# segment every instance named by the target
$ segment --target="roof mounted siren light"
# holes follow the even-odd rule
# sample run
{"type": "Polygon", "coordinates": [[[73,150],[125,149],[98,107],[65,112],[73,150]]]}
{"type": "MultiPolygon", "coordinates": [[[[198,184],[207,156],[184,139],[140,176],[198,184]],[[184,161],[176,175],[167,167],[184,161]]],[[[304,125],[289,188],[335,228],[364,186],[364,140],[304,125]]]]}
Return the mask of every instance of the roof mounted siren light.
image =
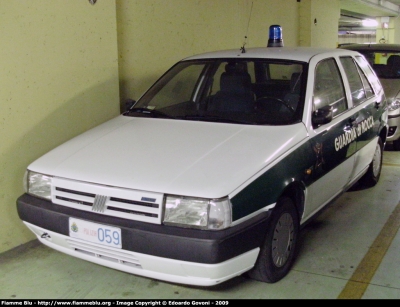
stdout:
{"type": "Polygon", "coordinates": [[[271,25],[269,28],[269,36],[268,43],[267,47],[283,47],[282,30],[281,26],[277,25],[271,25]]]}

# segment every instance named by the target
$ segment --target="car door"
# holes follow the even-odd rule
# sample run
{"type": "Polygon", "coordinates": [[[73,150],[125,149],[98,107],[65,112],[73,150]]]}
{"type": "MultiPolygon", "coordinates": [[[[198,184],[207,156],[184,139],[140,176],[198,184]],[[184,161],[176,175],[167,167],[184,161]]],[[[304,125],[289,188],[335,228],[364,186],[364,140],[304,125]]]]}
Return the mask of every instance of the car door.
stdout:
{"type": "Polygon", "coordinates": [[[312,182],[308,188],[305,212],[304,218],[306,219],[311,216],[324,205],[338,195],[348,183],[350,178],[351,172],[354,166],[354,154],[356,151],[356,144],[354,132],[352,129],[353,120],[341,73],[335,58],[319,59],[316,57],[310,64],[310,70],[309,72],[310,78],[308,87],[310,91],[312,85],[312,96],[308,99],[312,105],[305,109],[309,114],[310,145],[315,156],[315,164],[311,172],[312,182]],[[332,106],[333,119],[328,123],[313,127],[310,120],[312,112],[327,106],[332,106]],[[314,61],[316,64],[312,65],[314,61]]]}
{"type": "Polygon", "coordinates": [[[356,180],[370,164],[377,142],[377,138],[379,127],[379,118],[381,113],[383,91],[378,80],[370,68],[366,60],[361,57],[356,57],[347,56],[339,58],[348,81],[353,108],[355,112],[352,118],[353,122],[353,126],[356,131],[356,152],[353,171],[352,175],[352,179],[356,180]]]}

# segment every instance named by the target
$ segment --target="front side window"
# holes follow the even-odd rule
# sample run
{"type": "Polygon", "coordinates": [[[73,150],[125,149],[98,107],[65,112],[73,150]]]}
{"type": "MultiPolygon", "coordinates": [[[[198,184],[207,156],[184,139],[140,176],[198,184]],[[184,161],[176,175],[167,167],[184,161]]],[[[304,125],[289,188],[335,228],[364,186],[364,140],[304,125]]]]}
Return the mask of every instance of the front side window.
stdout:
{"type": "Polygon", "coordinates": [[[315,70],[314,93],[313,105],[314,111],[326,106],[333,106],[333,117],[334,117],[342,113],[348,109],[348,107],[343,84],[340,74],[339,70],[334,59],[327,59],[318,63],[315,70]]]}
{"type": "Polygon", "coordinates": [[[180,120],[208,121],[257,125],[287,125],[301,121],[304,101],[304,92],[306,63],[291,61],[252,59],[239,60],[235,59],[208,59],[206,60],[184,61],[177,64],[173,67],[157,81],[125,115],[132,116],[141,116],[158,117],[180,120]]]}

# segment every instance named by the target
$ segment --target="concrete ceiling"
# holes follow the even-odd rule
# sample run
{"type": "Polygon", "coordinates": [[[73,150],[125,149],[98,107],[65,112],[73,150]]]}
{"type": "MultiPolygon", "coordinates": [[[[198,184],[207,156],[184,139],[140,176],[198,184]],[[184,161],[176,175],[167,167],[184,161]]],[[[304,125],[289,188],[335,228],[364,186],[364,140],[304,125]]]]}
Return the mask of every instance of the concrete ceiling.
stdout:
{"type": "Polygon", "coordinates": [[[400,0],[340,0],[341,15],[339,21],[339,31],[372,31],[376,29],[370,27],[366,27],[362,25],[362,19],[374,19],[378,17],[388,17],[395,18],[399,17],[400,13],[400,0]]]}

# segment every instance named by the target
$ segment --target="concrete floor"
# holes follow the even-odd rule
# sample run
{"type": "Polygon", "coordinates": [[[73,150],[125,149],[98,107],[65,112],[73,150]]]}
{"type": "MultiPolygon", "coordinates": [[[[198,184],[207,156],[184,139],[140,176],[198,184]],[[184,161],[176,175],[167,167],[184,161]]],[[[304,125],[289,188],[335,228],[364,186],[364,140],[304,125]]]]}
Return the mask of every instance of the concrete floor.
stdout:
{"type": "Polygon", "coordinates": [[[207,288],[186,286],[168,283],[132,275],[107,268],[66,255],[45,246],[35,240],[13,250],[0,254],[0,299],[17,299],[160,299],[307,299],[400,299],[400,235],[398,231],[400,222],[400,152],[392,151],[388,145],[384,153],[384,162],[380,182],[374,188],[362,190],[356,187],[342,196],[312,223],[302,230],[300,252],[292,270],[284,279],[274,284],[266,284],[241,276],[214,287],[207,288]]]}

